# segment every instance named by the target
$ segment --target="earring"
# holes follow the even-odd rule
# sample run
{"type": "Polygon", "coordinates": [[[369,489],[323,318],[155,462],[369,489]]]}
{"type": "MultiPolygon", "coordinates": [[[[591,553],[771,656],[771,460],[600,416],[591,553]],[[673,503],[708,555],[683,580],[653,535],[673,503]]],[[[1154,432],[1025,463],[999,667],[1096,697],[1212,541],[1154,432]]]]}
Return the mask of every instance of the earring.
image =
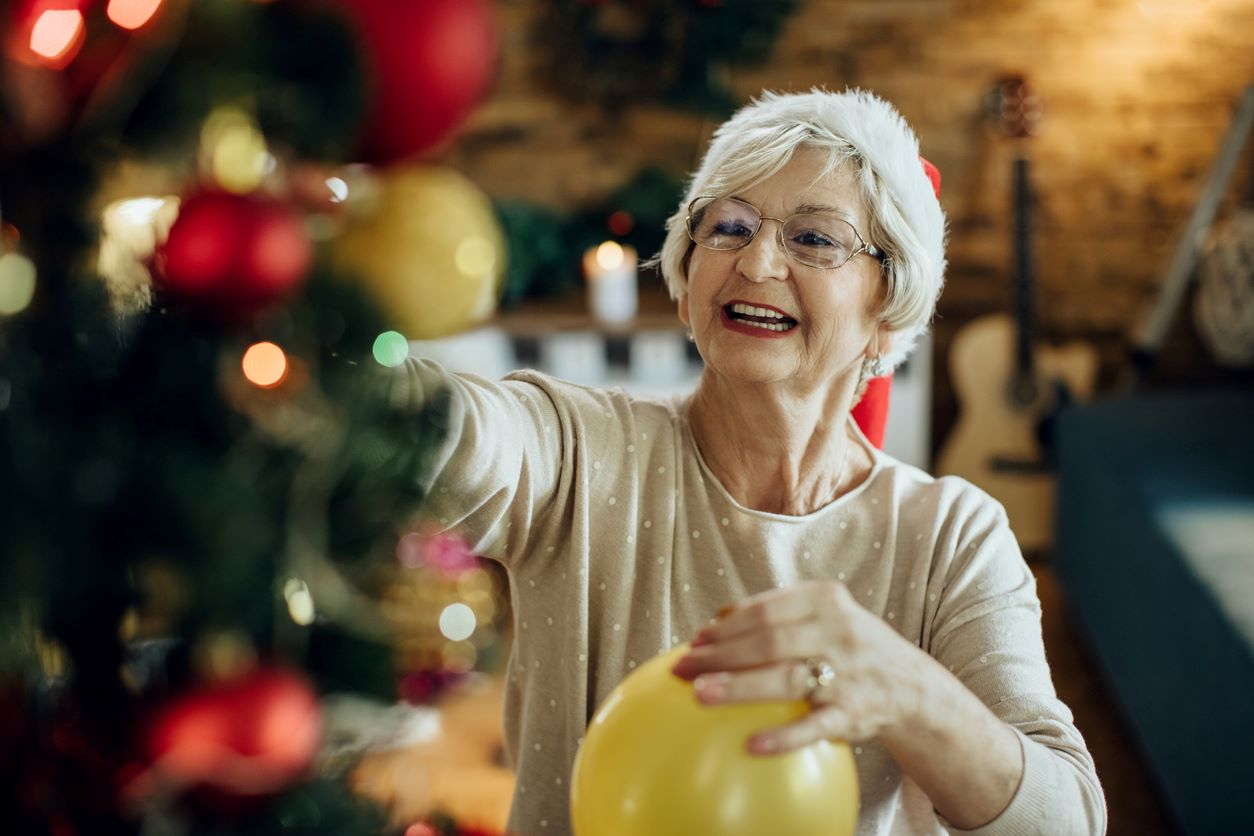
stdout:
{"type": "Polygon", "coordinates": [[[882,353],[878,352],[874,358],[864,357],[862,365],[862,378],[866,379],[883,376],[887,370],[883,358],[882,353]]]}
{"type": "Polygon", "coordinates": [[[686,338],[688,342],[695,342],[695,338],[693,333],[690,329],[687,333],[686,338]]]}

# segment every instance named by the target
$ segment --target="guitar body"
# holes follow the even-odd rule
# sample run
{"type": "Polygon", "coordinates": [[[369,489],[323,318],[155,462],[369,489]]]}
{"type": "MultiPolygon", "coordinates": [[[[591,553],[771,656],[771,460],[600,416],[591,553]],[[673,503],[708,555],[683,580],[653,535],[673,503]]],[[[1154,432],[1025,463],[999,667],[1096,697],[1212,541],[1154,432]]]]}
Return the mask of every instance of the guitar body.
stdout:
{"type": "Polygon", "coordinates": [[[1048,468],[1037,428],[1059,405],[1059,386],[1064,387],[1067,397],[1079,401],[1092,397],[1099,361],[1094,347],[1078,342],[1059,347],[1034,346],[1034,365],[1039,396],[1032,402],[1021,406],[1007,392],[1015,377],[1016,321],[1012,316],[999,314],[979,318],[962,329],[953,342],[949,358],[950,374],[960,405],[959,419],[937,458],[937,474],[958,475],[980,487],[1005,506],[1014,533],[1025,553],[1044,551],[1052,542],[1054,495],[1052,474],[1048,468]]]}

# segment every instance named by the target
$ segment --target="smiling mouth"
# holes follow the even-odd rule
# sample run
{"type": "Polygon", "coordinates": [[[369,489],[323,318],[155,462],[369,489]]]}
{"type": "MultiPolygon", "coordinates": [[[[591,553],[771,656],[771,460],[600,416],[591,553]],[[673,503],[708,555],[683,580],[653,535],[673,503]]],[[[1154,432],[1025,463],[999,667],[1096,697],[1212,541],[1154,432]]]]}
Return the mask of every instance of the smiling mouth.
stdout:
{"type": "Polygon", "coordinates": [[[771,331],[781,332],[790,330],[798,325],[797,321],[778,312],[770,309],[739,303],[724,305],[724,310],[729,319],[738,322],[771,331]]]}

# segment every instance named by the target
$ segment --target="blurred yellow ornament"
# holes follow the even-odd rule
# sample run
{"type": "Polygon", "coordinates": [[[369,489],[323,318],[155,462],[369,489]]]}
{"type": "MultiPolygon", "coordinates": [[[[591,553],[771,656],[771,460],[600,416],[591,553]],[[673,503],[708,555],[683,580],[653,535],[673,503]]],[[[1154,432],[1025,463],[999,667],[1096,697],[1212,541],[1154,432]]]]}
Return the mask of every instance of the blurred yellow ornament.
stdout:
{"type": "Polygon", "coordinates": [[[709,706],[698,703],[692,685],[672,675],[671,669],[688,648],[684,644],[642,665],[609,694],[594,716],[575,761],[571,791],[571,812],[576,836],[675,836],[704,833],[726,836],[762,836],[766,834],[848,836],[856,831],[859,800],[856,764],[846,743],[822,741],[786,754],[765,756],[749,755],[745,743],[754,732],[791,723],[809,710],[803,701],[709,706]]]}
{"type": "Polygon", "coordinates": [[[350,198],[350,218],[344,231],[332,244],[332,260],[341,268],[357,275],[366,285],[385,316],[409,339],[431,339],[455,333],[492,316],[498,301],[506,262],[505,240],[489,199],[464,177],[449,169],[409,164],[381,172],[354,207],[350,198]]]}

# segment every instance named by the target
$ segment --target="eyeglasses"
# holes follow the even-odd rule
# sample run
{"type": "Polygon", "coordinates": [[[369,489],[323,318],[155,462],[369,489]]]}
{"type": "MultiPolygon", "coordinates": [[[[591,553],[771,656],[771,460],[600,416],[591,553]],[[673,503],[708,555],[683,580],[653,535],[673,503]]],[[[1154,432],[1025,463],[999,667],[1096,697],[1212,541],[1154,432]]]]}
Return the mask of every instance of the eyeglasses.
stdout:
{"type": "Polygon", "coordinates": [[[821,213],[798,213],[782,219],[763,216],[757,208],[739,199],[702,196],[694,199],[689,205],[686,223],[689,236],[696,244],[713,250],[726,251],[742,248],[754,239],[765,218],[779,222],[779,243],[786,253],[800,264],[821,269],[838,269],[862,251],[875,258],[881,254],[878,249],[866,243],[851,224],[836,215],[821,213]]]}

